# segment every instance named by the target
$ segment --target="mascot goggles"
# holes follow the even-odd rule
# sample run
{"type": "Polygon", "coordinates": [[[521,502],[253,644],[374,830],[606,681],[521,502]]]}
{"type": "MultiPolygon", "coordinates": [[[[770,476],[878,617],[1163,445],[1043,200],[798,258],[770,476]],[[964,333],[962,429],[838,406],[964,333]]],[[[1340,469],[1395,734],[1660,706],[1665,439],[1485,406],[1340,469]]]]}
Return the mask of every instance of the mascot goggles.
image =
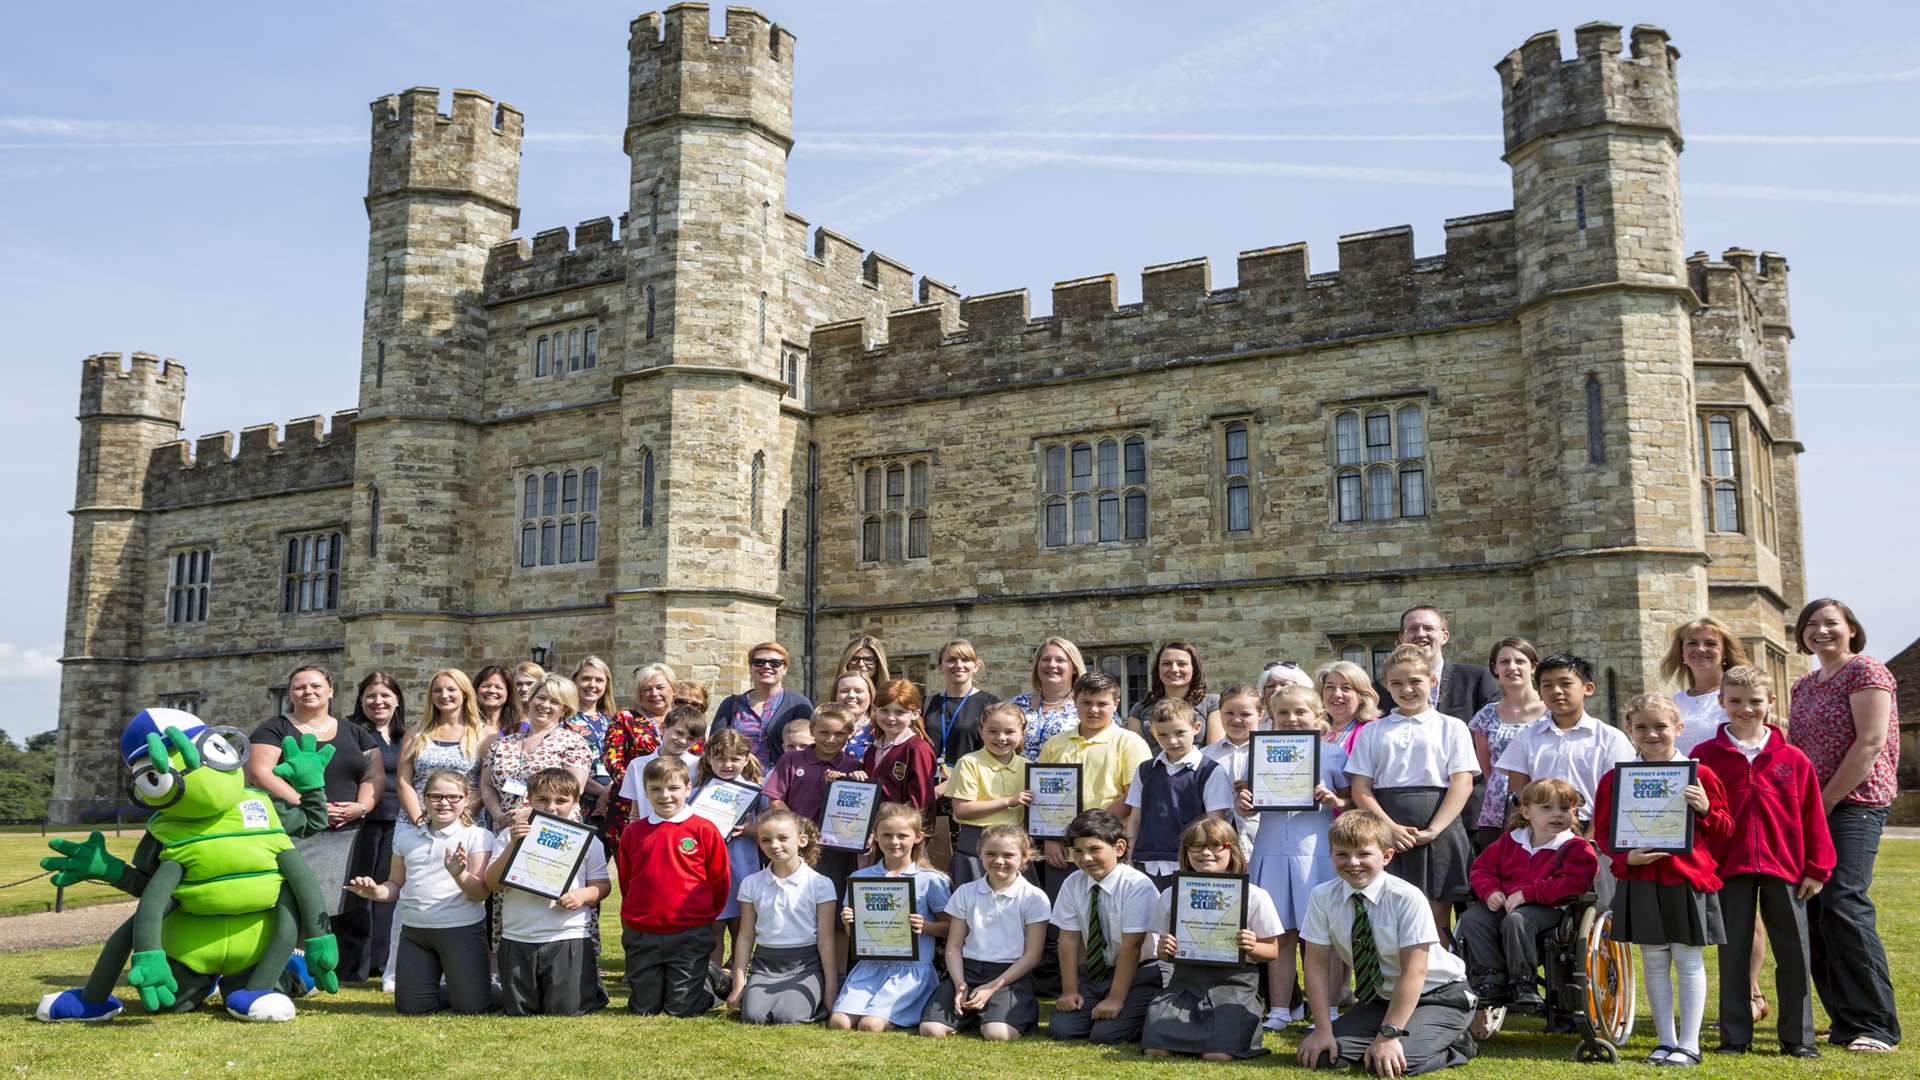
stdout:
{"type": "Polygon", "coordinates": [[[179,781],[183,774],[204,766],[223,772],[232,772],[241,768],[250,756],[250,745],[244,733],[233,727],[207,727],[190,737],[175,727],[167,729],[164,734],[148,734],[148,755],[133,766],[128,787],[136,802],[151,809],[164,809],[180,801],[186,789],[179,781]],[[167,753],[168,743],[182,755],[184,767],[176,772],[167,753]]]}

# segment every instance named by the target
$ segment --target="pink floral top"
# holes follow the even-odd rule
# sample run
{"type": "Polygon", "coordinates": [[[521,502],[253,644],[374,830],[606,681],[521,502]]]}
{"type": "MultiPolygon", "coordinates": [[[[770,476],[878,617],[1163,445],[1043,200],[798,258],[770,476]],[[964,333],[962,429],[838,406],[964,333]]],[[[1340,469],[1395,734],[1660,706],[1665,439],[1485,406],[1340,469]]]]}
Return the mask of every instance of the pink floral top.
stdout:
{"type": "Polygon", "coordinates": [[[1865,780],[1843,800],[1871,806],[1889,806],[1895,794],[1899,749],[1897,685],[1887,667],[1869,656],[1856,655],[1823,683],[1817,671],[1799,679],[1791,690],[1788,741],[1809,756],[1823,785],[1832,779],[1855,740],[1856,733],[1849,698],[1854,692],[1877,688],[1887,690],[1892,697],[1887,737],[1865,780]]]}
{"type": "Polygon", "coordinates": [[[549,731],[530,754],[525,749],[527,732],[519,732],[498,736],[491,746],[487,761],[503,812],[510,812],[525,803],[524,784],[534,773],[551,768],[561,768],[588,773],[595,757],[585,738],[562,726],[549,731]],[[509,785],[518,788],[516,792],[508,792],[509,785]]]}

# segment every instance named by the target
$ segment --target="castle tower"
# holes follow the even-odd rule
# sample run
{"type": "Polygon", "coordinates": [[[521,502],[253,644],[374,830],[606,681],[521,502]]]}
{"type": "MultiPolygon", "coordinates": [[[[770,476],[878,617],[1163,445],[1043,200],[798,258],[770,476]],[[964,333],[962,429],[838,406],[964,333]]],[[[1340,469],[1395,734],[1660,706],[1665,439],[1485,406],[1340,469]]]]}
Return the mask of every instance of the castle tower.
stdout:
{"type": "Polygon", "coordinates": [[[723,683],[745,681],[741,645],[775,637],[777,531],[796,425],[781,415],[780,329],[775,325],[783,278],[777,241],[784,227],[785,162],[790,149],[793,36],[750,9],[727,8],[725,37],[711,37],[706,4],[682,4],[633,20],[630,29],[630,94],[625,146],[631,162],[625,367],[622,379],[624,455],[652,457],[658,487],[650,524],[643,523],[639,499],[626,500],[621,520],[615,651],[624,656],[667,656],[723,683]]]}
{"type": "Polygon", "coordinates": [[[138,658],[144,655],[142,628],[150,618],[145,479],[153,450],[179,438],[185,391],[185,369],[145,353],[133,353],[131,370],[122,369],[120,354],[107,353],[85,359],[78,415],[81,427],[59,715],[56,790],[64,795],[48,807],[53,820],[80,821],[88,812],[123,801],[122,769],[116,750],[121,725],[144,704],[130,700],[138,658]]]}
{"type": "Polygon", "coordinates": [[[373,102],[368,194],[369,240],[355,484],[346,609],[348,664],[355,670],[379,664],[409,678],[420,663],[440,663],[467,655],[464,628],[451,617],[470,611],[473,475],[485,378],[483,279],[489,248],[509,237],[518,220],[517,185],[523,126],[520,112],[472,90],[454,90],[451,116],[438,114],[439,91],[418,87],[373,102]],[[372,521],[376,505],[386,527],[372,521]]]}
{"type": "Polygon", "coordinates": [[[1536,634],[1593,658],[1602,672],[1595,715],[1654,685],[1671,627],[1708,609],[1693,449],[1694,393],[1690,316],[1696,304],[1686,271],[1677,163],[1681,147],[1673,49],[1664,30],[1637,25],[1623,54],[1620,26],[1591,22],[1576,29],[1576,57],[1563,61],[1557,32],[1537,34],[1500,62],[1506,154],[1512,173],[1520,282],[1518,310],[1532,451],[1524,477],[1531,500],[1535,541],[1536,634]],[[1600,440],[1589,445],[1589,409],[1598,411],[1600,440]]]}

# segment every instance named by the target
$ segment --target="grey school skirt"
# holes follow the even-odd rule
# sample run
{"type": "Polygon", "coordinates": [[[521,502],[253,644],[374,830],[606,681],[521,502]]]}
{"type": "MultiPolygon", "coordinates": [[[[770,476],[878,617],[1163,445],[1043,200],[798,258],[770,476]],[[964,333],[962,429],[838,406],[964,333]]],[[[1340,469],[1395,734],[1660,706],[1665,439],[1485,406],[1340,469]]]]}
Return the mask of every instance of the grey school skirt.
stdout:
{"type": "Polygon", "coordinates": [[[1157,1049],[1186,1054],[1224,1053],[1236,1058],[1251,1058],[1269,1053],[1263,1045],[1262,1023],[1264,1015],[1259,994],[1260,967],[1249,965],[1228,968],[1175,962],[1169,983],[1148,1005],[1141,1041],[1142,1049],[1157,1049]]]}
{"type": "Polygon", "coordinates": [[[1644,945],[1663,945],[1676,944],[1702,947],[1727,944],[1717,893],[1702,893],[1684,885],[1659,883],[1642,879],[1618,880],[1612,904],[1613,922],[1611,937],[1615,940],[1644,945]]]}
{"type": "MultiPolygon", "coordinates": [[[[1453,823],[1433,841],[1396,854],[1387,865],[1387,871],[1414,884],[1433,902],[1471,902],[1473,898],[1468,879],[1472,861],[1472,848],[1461,817],[1456,817],[1453,823]]],[[[1442,787],[1375,788],[1374,797],[1393,822],[1422,829],[1431,821],[1448,789],[1442,787]]]]}
{"type": "Polygon", "coordinates": [[[746,983],[740,1002],[741,1020],[761,1024],[811,1023],[825,1015],[824,975],[817,943],[792,946],[757,946],[750,960],[746,983]]]}
{"type": "MultiPolygon", "coordinates": [[[[349,828],[328,830],[294,840],[294,847],[311,871],[325,898],[327,915],[339,915],[345,895],[344,886],[360,829],[357,823],[349,828]]],[[[379,880],[383,880],[388,868],[381,868],[379,880]]]]}

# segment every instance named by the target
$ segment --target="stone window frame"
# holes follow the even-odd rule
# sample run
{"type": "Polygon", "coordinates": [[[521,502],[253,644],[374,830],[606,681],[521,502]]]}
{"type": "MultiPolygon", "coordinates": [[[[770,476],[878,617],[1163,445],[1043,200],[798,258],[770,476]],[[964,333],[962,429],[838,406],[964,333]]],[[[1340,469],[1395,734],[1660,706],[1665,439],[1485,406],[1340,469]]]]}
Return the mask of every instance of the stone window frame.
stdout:
{"type": "Polygon", "coordinates": [[[166,558],[168,580],[164,609],[165,622],[169,625],[185,625],[207,622],[210,597],[212,544],[208,543],[182,545],[169,549],[166,558]]]}
{"type": "Polygon", "coordinates": [[[757,449],[750,460],[748,483],[748,500],[749,532],[757,534],[763,532],[764,517],[763,510],[764,499],[763,494],[766,466],[766,453],[757,449]]]}
{"type": "Polygon", "coordinates": [[[1330,632],[1327,636],[1330,648],[1337,659],[1356,663],[1367,672],[1382,700],[1383,712],[1393,707],[1391,701],[1381,686],[1380,668],[1399,644],[1398,630],[1381,629],[1330,632]]]}
{"type": "Polygon", "coordinates": [[[599,463],[580,461],[524,470],[514,479],[513,498],[517,508],[514,565],[517,571],[543,570],[597,562],[601,514],[600,500],[604,469],[599,463]]]}
{"type": "Polygon", "coordinates": [[[1218,508],[1215,525],[1222,539],[1244,540],[1256,537],[1260,530],[1260,512],[1257,431],[1260,417],[1252,412],[1236,412],[1212,416],[1212,446],[1217,467],[1214,483],[1215,504],[1218,508]],[[1232,455],[1235,434],[1240,437],[1241,453],[1237,459],[1232,455]]]}
{"type": "Polygon", "coordinates": [[[643,532],[652,529],[656,506],[655,497],[657,465],[655,455],[649,446],[642,446],[639,451],[640,469],[640,520],[639,527],[643,532]]]}
{"type": "Polygon", "coordinates": [[[1144,543],[1151,538],[1150,492],[1153,472],[1148,426],[1131,426],[1068,433],[1034,439],[1036,474],[1036,546],[1043,551],[1144,543]]]}
{"type": "Polygon", "coordinates": [[[559,377],[597,368],[599,355],[600,329],[597,320],[580,320],[576,319],[538,327],[530,331],[534,378],[559,377]]]}
{"type": "Polygon", "coordinates": [[[1782,647],[1763,637],[1745,638],[1749,654],[1762,669],[1766,671],[1774,682],[1776,697],[1783,696],[1783,688],[1791,689],[1791,680],[1788,673],[1789,656],[1782,647]]]}
{"type": "Polygon", "coordinates": [[[338,610],[345,567],[344,542],[347,532],[343,525],[324,528],[293,531],[282,534],[281,594],[280,614],[292,616],[317,614],[338,610]]]}
{"type": "Polygon", "coordinates": [[[929,564],[931,557],[931,491],[936,461],[934,450],[924,449],[857,458],[849,465],[853,480],[856,524],[853,540],[857,566],[929,564]]]}
{"type": "Polygon", "coordinates": [[[1334,525],[1347,528],[1374,526],[1396,521],[1429,519],[1432,515],[1431,394],[1394,395],[1338,402],[1326,409],[1326,439],[1329,474],[1328,496],[1330,519],[1334,525]],[[1408,417],[1418,425],[1410,431],[1408,417]]]}
{"type": "Polygon", "coordinates": [[[1753,511],[1750,520],[1754,522],[1757,530],[1756,538],[1774,549],[1778,549],[1777,523],[1773,469],[1773,441],[1759,425],[1754,424],[1752,442],[1754,469],[1752,492],[1753,511]]]}
{"type": "Polygon", "coordinates": [[[1703,529],[1710,534],[1751,534],[1745,505],[1750,477],[1742,459],[1746,419],[1742,408],[1706,406],[1699,409],[1696,415],[1696,432],[1698,439],[1703,529]]]}
{"type": "Polygon", "coordinates": [[[1116,714],[1117,720],[1124,720],[1133,707],[1145,698],[1151,688],[1151,663],[1157,647],[1151,642],[1122,642],[1081,647],[1088,671],[1102,671],[1116,679],[1120,686],[1121,698],[1116,714]]]}
{"type": "Polygon", "coordinates": [[[159,707],[179,710],[199,717],[206,701],[205,691],[201,689],[164,692],[156,695],[159,707]]]}

